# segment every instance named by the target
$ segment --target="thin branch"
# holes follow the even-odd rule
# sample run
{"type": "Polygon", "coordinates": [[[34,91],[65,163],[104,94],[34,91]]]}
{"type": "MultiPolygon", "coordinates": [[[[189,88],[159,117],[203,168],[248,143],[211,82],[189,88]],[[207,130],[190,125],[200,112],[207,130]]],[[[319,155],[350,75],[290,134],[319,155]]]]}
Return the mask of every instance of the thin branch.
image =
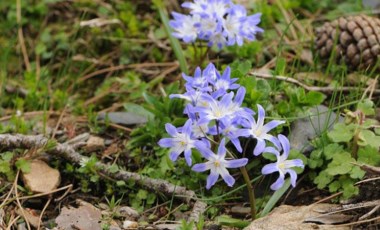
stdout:
{"type": "MultiPolygon", "coordinates": [[[[309,91],[318,91],[324,93],[331,93],[335,91],[350,92],[356,90],[365,91],[366,89],[367,88],[351,87],[333,87],[329,86],[325,87],[309,86],[293,78],[285,76],[266,74],[267,73],[251,72],[250,71],[249,75],[259,77],[257,78],[269,79],[273,79],[283,81],[290,83],[295,84],[309,91]]],[[[373,89],[373,94],[379,95],[380,93],[380,89],[373,89]]]]}
{"type": "MultiPolygon", "coordinates": [[[[109,169],[111,167],[103,163],[99,162],[95,165],[99,171],[114,179],[126,181],[134,181],[139,184],[152,191],[159,192],[169,195],[173,195],[187,202],[196,198],[194,191],[188,190],[184,187],[175,185],[161,179],[155,179],[144,176],[137,173],[120,170],[116,173],[111,173],[109,169]]],[[[0,134],[0,148],[15,148],[28,149],[35,148],[39,149],[45,147],[49,140],[41,135],[25,135],[17,134],[13,135],[9,134],[0,134]]],[[[82,161],[88,159],[88,157],[83,156],[74,150],[71,145],[57,143],[55,147],[45,150],[46,153],[61,157],[73,163],[78,164],[82,161]]]]}

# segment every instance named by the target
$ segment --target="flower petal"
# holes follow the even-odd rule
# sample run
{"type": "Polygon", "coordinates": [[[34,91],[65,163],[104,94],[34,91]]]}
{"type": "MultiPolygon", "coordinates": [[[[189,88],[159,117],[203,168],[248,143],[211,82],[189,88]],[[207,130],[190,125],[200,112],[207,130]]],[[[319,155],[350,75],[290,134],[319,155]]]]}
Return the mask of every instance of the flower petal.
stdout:
{"type": "Polygon", "coordinates": [[[174,144],[173,138],[163,138],[159,140],[158,145],[161,147],[172,147],[174,144]]]}
{"type": "Polygon", "coordinates": [[[294,159],[292,160],[287,160],[284,162],[285,166],[285,168],[289,169],[290,168],[295,167],[299,167],[304,168],[304,165],[302,160],[300,159],[294,159]]]}
{"type": "Polygon", "coordinates": [[[262,171],[260,172],[264,175],[270,174],[274,172],[279,171],[278,166],[277,168],[277,163],[271,163],[266,165],[262,168],[262,171]]]}
{"type": "Polygon", "coordinates": [[[229,160],[225,162],[225,167],[228,168],[237,168],[245,166],[247,164],[248,160],[247,158],[243,158],[239,159],[229,160]]]}
{"type": "Polygon", "coordinates": [[[254,155],[257,156],[263,152],[265,148],[266,145],[264,140],[261,140],[257,139],[257,143],[253,152],[254,155]]]}
{"type": "Polygon", "coordinates": [[[281,144],[283,151],[284,156],[285,154],[285,158],[287,158],[289,154],[290,150],[290,144],[288,138],[283,135],[279,134],[278,137],[279,140],[281,144]]]}
{"type": "Polygon", "coordinates": [[[224,159],[226,154],[225,141],[225,139],[223,138],[220,143],[218,149],[218,153],[217,151],[218,156],[219,156],[224,159]]]}
{"type": "Polygon", "coordinates": [[[165,126],[165,128],[169,135],[174,136],[176,136],[178,133],[176,127],[169,123],[166,123],[165,126]]]}
{"type": "Polygon", "coordinates": [[[182,153],[175,152],[177,151],[173,151],[171,152],[170,152],[169,156],[170,160],[174,161],[173,162],[177,160],[178,156],[182,153]]]}
{"type": "Polygon", "coordinates": [[[221,169],[221,174],[220,174],[223,179],[229,187],[232,187],[235,182],[235,179],[231,176],[226,168],[222,168],[224,169],[221,169]]]}
{"type": "Polygon", "coordinates": [[[263,107],[261,105],[257,104],[258,110],[258,114],[257,123],[258,127],[263,127],[265,116],[265,111],[263,107]]]}
{"type": "Polygon", "coordinates": [[[285,123],[285,121],[273,120],[269,122],[263,126],[263,131],[266,132],[266,133],[280,125],[285,123]]]}
{"type": "Polygon", "coordinates": [[[191,166],[192,164],[191,153],[192,153],[191,149],[186,149],[188,150],[185,150],[184,154],[186,162],[187,162],[188,166],[191,166]]]}
{"type": "Polygon", "coordinates": [[[281,188],[283,185],[285,180],[284,179],[284,175],[282,175],[280,174],[279,178],[272,184],[270,188],[273,190],[277,190],[281,188]]]}
{"type": "Polygon", "coordinates": [[[209,160],[212,159],[213,155],[215,155],[207,145],[200,141],[196,141],[194,145],[195,145],[196,149],[201,153],[203,157],[209,160]]]}
{"type": "Polygon", "coordinates": [[[290,178],[291,184],[294,188],[296,186],[297,174],[294,170],[289,169],[285,171],[290,174],[290,178]]]}
{"type": "Polygon", "coordinates": [[[211,172],[207,179],[206,189],[209,189],[215,184],[219,177],[219,174],[216,172],[211,171],[211,172]]]}
{"type": "Polygon", "coordinates": [[[197,163],[199,164],[195,164],[192,168],[193,171],[198,172],[203,172],[210,169],[209,164],[205,163],[197,163]]]}
{"type": "Polygon", "coordinates": [[[237,151],[241,153],[242,152],[242,148],[240,142],[238,138],[231,138],[231,141],[234,145],[237,150],[237,151]]]}

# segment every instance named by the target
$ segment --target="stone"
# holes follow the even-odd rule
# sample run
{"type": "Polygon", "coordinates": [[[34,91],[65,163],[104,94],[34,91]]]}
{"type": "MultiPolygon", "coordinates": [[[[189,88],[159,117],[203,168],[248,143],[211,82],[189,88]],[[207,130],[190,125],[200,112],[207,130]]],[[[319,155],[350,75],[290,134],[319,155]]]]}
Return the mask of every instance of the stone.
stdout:
{"type": "Polygon", "coordinates": [[[291,131],[289,136],[288,136],[291,148],[297,150],[301,152],[310,152],[313,148],[310,143],[310,141],[319,136],[324,132],[332,129],[334,124],[337,122],[343,122],[344,118],[331,111],[328,107],[321,105],[309,109],[307,112],[305,112],[299,115],[304,117],[294,121],[291,126],[291,131]]]}
{"type": "Polygon", "coordinates": [[[104,139],[96,136],[90,136],[85,147],[83,148],[88,152],[93,152],[95,151],[104,149],[105,147],[104,139]]]}
{"type": "Polygon", "coordinates": [[[23,181],[26,187],[34,193],[48,193],[54,190],[59,186],[61,179],[60,173],[57,169],[51,168],[48,164],[41,160],[33,160],[29,162],[30,166],[30,171],[27,173],[23,173],[22,176],[23,181]]]}

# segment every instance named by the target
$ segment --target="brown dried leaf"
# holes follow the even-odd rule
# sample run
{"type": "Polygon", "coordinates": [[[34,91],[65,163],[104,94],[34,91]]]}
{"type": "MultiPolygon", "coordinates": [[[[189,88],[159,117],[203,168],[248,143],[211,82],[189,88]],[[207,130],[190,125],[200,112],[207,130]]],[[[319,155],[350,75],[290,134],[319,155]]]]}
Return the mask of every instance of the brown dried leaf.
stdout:
{"type": "Polygon", "coordinates": [[[84,230],[101,230],[101,220],[102,216],[101,211],[96,208],[88,203],[84,202],[77,208],[69,207],[63,207],[59,215],[55,221],[59,229],[71,230],[75,230],[79,229],[84,230]]]}

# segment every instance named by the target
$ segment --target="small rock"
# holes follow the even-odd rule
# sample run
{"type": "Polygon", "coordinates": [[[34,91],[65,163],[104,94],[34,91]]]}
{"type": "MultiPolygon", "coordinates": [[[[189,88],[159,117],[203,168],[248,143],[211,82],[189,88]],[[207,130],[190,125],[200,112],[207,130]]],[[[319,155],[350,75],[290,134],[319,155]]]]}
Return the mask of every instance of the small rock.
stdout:
{"type": "Polygon", "coordinates": [[[105,148],[104,139],[99,137],[94,136],[90,136],[90,137],[87,141],[87,143],[85,147],[85,149],[87,152],[91,152],[103,149],[105,148]]]}
{"type": "Polygon", "coordinates": [[[30,161],[30,172],[26,173],[23,173],[22,178],[26,187],[30,190],[35,193],[46,193],[50,192],[54,190],[59,186],[61,178],[58,170],[51,168],[48,164],[43,161],[39,160],[30,161]]]}
{"type": "Polygon", "coordinates": [[[126,229],[137,229],[138,227],[138,223],[134,221],[126,220],[124,221],[123,222],[123,228],[126,229]]]}
{"type": "Polygon", "coordinates": [[[101,120],[105,120],[107,118],[110,122],[118,124],[127,125],[143,124],[147,122],[147,118],[143,116],[134,113],[128,112],[112,112],[108,113],[100,113],[98,114],[97,119],[101,120]]]}
{"type": "Polygon", "coordinates": [[[120,207],[118,211],[119,211],[119,212],[122,217],[131,218],[135,220],[139,218],[140,216],[138,212],[137,210],[136,212],[136,210],[132,208],[127,206],[122,206],[124,207],[120,207]]]}
{"type": "Polygon", "coordinates": [[[323,132],[327,130],[331,130],[336,122],[343,122],[344,118],[339,116],[339,117],[327,107],[322,105],[320,105],[310,109],[306,112],[299,115],[304,117],[293,122],[291,126],[291,132],[289,138],[291,148],[303,152],[310,152],[312,149],[310,142],[313,139],[319,136],[323,132]]]}

